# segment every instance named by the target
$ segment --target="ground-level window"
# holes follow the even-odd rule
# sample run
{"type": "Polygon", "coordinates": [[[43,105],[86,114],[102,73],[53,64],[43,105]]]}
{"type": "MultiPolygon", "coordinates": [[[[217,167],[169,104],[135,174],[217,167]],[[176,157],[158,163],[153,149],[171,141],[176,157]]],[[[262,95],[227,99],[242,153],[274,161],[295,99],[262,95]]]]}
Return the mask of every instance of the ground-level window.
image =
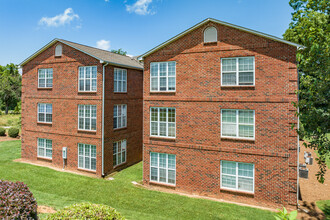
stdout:
{"type": "Polygon", "coordinates": [[[250,85],[254,85],[255,70],[254,57],[240,57],[236,58],[222,58],[221,61],[221,65],[222,79],[221,81],[223,86],[235,86],[250,85]]]}
{"type": "Polygon", "coordinates": [[[40,157],[52,159],[52,140],[48,139],[38,138],[38,144],[37,142],[38,148],[38,157],[40,157]]]}
{"type": "Polygon", "coordinates": [[[78,146],[78,167],[82,169],[92,170],[95,171],[96,169],[96,146],[94,145],[83,144],[79,143],[78,146]]]}
{"type": "Polygon", "coordinates": [[[97,115],[96,110],[96,105],[78,105],[78,118],[79,118],[78,122],[78,126],[79,130],[85,130],[96,131],[96,119],[97,115]]]}
{"type": "Polygon", "coordinates": [[[150,181],[158,182],[163,183],[175,185],[176,181],[176,156],[171,154],[168,154],[151,152],[150,155],[150,181]]]}
{"type": "Polygon", "coordinates": [[[176,109],[174,108],[166,108],[160,107],[162,108],[156,107],[152,107],[150,110],[150,114],[151,118],[150,123],[150,135],[152,136],[165,137],[169,137],[174,138],[176,135],[176,109]]]}
{"type": "Polygon", "coordinates": [[[127,105],[123,104],[119,105],[114,105],[114,111],[113,124],[113,128],[117,129],[118,128],[122,128],[127,127],[127,105]]]}
{"type": "Polygon", "coordinates": [[[126,140],[122,140],[113,143],[113,166],[116,166],[122,164],[126,162],[126,144],[127,144],[126,140]]]}
{"type": "Polygon", "coordinates": [[[244,163],[228,161],[221,161],[221,188],[227,189],[231,189],[241,191],[250,192],[254,192],[254,164],[248,163],[244,163]]]}
{"type": "Polygon", "coordinates": [[[51,123],[52,123],[52,104],[39,103],[38,106],[38,122],[51,123]]]}
{"type": "Polygon", "coordinates": [[[255,111],[253,110],[240,110],[225,109],[221,110],[221,112],[222,117],[221,124],[222,127],[221,132],[221,136],[224,137],[244,138],[247,139],[254,139],[255,135],[254,133],[255,127],[255,111]]]}

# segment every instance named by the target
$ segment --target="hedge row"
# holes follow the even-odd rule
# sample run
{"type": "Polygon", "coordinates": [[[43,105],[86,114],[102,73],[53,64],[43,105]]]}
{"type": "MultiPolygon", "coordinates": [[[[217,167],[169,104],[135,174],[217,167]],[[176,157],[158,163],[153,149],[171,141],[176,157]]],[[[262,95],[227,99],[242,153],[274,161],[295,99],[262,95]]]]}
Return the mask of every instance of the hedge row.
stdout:
{"type": "MultiPolygon", "coordinates": [[[[11,127],[8,131],[8,135],[13,138],[16,138],[19,134],[19,129],[14,127],[11,127]]],[[[6,129],[2,127],[0,127],[0,136],[5,136],[6,134],[6,129]]]]}

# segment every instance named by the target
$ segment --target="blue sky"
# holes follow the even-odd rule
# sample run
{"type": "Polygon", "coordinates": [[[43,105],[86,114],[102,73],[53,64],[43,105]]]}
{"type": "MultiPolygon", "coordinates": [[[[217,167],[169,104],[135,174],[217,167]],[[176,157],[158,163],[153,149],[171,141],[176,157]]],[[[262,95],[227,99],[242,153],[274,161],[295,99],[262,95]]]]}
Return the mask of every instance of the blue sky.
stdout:
{"type": "Polygon", "coordinates": [[[11,62],[17,64],[55,38],[60,38],[79,43],[111,50],[122,48],[132,55],[139,55],[143,53],[203,20],[210,17],[280,37],[290,24],[292,10],[288,4],[289,0],[180,0],[55,0],[51,1],[45,0],[0,0],[0,31],[0,66],[11,62]]]}

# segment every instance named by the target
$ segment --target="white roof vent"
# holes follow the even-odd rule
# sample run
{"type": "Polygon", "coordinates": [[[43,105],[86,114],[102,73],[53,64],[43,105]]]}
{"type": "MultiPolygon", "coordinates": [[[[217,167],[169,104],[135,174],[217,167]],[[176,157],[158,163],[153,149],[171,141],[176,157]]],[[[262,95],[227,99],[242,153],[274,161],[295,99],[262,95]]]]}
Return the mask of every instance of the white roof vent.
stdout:
{"type": "Polygon", "coordinates": [[[205,29],[204,34],[204,43],[217,42],[217,29],[214,27],[209,27],[205,29]]]}
{"type": "Polygon", "coordinates": [[[61,57],[62,55],[62,45],[60,44],[58,44],[55,49],[55,57],[61,57]]]}

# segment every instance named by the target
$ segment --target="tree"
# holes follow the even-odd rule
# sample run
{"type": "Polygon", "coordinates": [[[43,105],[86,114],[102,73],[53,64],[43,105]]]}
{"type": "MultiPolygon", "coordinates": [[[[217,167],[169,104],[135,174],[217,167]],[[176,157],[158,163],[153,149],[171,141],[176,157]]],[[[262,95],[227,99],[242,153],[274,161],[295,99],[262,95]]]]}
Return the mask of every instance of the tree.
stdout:
{"type": "Polygon", "coordinates": [[[112,53],[114,53],[126,56],[127,55],[127,51],[125,51],[121,48],[117,50],[111,50],[112,53]]]}
{"type": "Polygon", "coordinates": [[[3,104],[5,107],[5,114],[8,114],[9,107],[11,106],[15,107],[20,99],[21,95],[21,75],[20,75],[18,70],[18,66],[11,63],[12,64],[8,64],[4,67],[5,66],[0,66],[0,99],[3,104]]]}
{"type": "Polygon", "coordinates": [[[309,142],[304,142],[304,146],[318,151],[319,157],[316,159],[320,168],[316,175],[319,182],[323,183],[326,170],[326,160],[330,155],[330,145],[329,141],[330,123],[330,56],[329,52],[330,38],[329,13],[330,1],[326,0],[290,0],[289,4],[295,10],[292,14],[292,21],[289,26],[284,35],[284,39],[306,46],[305,48],[298,50],[297,55],[299,78],[299,103],[294,103],[298,110],[297,112],[302,126],[298,130],[299,135],[309,142]]]}

